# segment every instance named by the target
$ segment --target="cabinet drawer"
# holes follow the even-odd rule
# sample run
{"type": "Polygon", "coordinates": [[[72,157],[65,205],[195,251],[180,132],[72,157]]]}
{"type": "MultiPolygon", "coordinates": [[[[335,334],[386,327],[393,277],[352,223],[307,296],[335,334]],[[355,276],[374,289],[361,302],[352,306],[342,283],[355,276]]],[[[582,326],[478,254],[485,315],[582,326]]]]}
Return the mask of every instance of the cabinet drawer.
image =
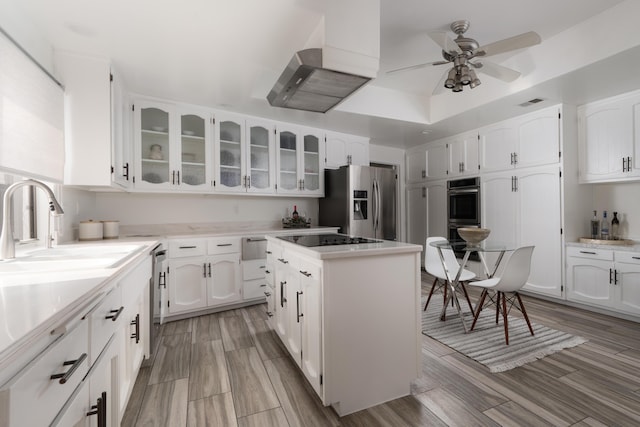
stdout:
{"type": "Polygon", "coordinates": [[[122,301],[127,302],[134,302],[140,294],[146,289],[149,284],[152,272],[152,263],[150,257],[147,257],[139,263],[133,270],[128,273],[124,279],[119,283],[122,290],[122,301]]]}
{"type": "Polygon", "coordinates": [[[634,264],[640,265],[640,252],[615,251],[615,261],[618,262],[634,264]]]}
{"type": "Polygon", "coordinates": [[[243,271],[243,280],[265,279],[266,259],[257,259],[255,260],[242,261],[243,271]]]}
{"type": "Polygon", "coordinates": [[[1,405],[8,410],[0,416],[0,424],[15,426],[40,426],[49,425],[87,373],[89,368],[87,339],[88,335],[88,322],[84,319],[69,333],[60,338],[24,369],[4,391],[0,392],[0,401],[6,401],[1,405]],[[67,373],[67,377],[50,379],[52,375],[67,373]]]}
{"type": "Polygon", "coordinates": [[[609,250],[598,249],[592,248],[568,247],[567,250],[567,256],[584,258],[606,260],[613,261],[613,251],[609,250]]]}
{"type": "Polygon", "coordinates": [[[207,250],[206,240],[202,239],[186,239],[182,240],[173,240],[169,241],[169,258],[177,258],[195,256],[205,255],[207,250]]]}
{"type": "Polygon", "coordinates": [[[292,266],[301,273],[308,277],[310,277],[316,280],[320,280],[320,276],[321,268],[317,265],[307,261],[303,259],[297,259],[295,265],[292,266]]]}
{"type": "Polygon", "coordinates": [[[210,255],[232,253],[239,253],[241,247],[240,238],[236,237],[229,238],[220,238],[208,239],[207,246],[208,244],[208,254],[210,255]]]}
{"type": "MultiPolygon", "coordinates": [[[[120,286],[117,286],[108,293],[100,304],[93,310],[89,314],[90,339],[89,358],[90,364],[93,364],[110,338],[116,330],[120,322],[118,321],[124,317],[125,308],[123,304],[120,286]]],[[[134,301],[127,301],[130,304],[134,301]]]]}
{"type": "Polygon", "coordinates": [[[246,300],[260,298],[265,298],[265,292],[270,293],[270,287],[266,283],[265,279],[256,279],[256,280],[243,281],[243,298],[246,300]]]}

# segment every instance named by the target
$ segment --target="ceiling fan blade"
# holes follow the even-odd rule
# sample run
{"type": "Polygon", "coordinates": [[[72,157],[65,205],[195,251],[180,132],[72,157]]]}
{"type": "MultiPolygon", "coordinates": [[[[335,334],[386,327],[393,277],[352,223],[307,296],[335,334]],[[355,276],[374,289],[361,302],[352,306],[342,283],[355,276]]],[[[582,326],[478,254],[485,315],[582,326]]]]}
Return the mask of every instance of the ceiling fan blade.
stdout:
{"type": "Polygon", "coordinates": [[[512,82],[518,78],[522,74],[515,70],[499,65],[495,63],[486,61],[482,61],[482,63],[472,64],[482,72],[490,76],[501,80],[507,82],[512,82]]]}
{"type": "Polygon", "coordinates": [[[410,66],[392,70],[386,72],[387,75],[396,73],[401,72],[418,69],[424,68],[429,66],[442,65],[450,63],[447,61],[434,61],[436,62],[431,62],[420,64],[410,66]]]}
{"type": "Polygon", "coordinates": [[[492,43],[480,47],[475,51],[475,56],[483,56],[485,57],[502,53],[514,50],[528,47],[539,44],[541,40],[540,36],[535,32],[531,31],[492,43]]]}
{"type": "Polygon", "coordinates": [[[428,36],[441,47],[444,51],[449,52],[454,52],[459,54],[463,52],[458,45],[446,32],[438,31],[430,32],[429,31],[428,36]]]}
{"type": "Polygon", "coordinates": [[[432,95],[437,95],[443,93],[445,89],[444,84],[444,83],[447,78],[449,70],[446,70],[443,74],[440,80],[439,80],[432,93],[432,95]]]}

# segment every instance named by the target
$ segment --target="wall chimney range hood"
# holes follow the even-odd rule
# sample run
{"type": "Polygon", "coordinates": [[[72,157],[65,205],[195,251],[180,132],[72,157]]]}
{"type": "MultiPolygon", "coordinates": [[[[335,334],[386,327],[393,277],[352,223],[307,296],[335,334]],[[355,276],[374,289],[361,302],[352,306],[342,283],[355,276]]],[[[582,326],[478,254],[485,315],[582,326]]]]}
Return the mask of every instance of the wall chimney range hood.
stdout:
{"type": "Polygon", "coordinates": [[[323,68],[323,52],[321,48],[312,48],[298,51],[293,57],[277,81],[267,97],[271,106],[325,113],[351,94],[368,82],[371,78],[323,68]]]}

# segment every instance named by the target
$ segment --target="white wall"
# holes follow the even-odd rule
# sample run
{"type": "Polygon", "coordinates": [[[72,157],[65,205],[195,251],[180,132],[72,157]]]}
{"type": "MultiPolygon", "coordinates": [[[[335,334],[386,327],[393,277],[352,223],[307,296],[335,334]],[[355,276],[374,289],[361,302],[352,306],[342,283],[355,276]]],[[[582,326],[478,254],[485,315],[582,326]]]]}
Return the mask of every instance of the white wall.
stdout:
{"type": "Polygon", "coordinates": [[[121,225],[158,224],[197,223],[249,221],[280,221],[296,204],[299,214],[309,216],[313,225],[317,224],[318,202],[316,198],[295,198],[211,195],[167,194],[132,193],[96,193],[95,215],[97,220],[119,220],[121,225]]]}
{"type": "Polygon", "coordinates": [[[597,184],[593,185],[593,210],[597,210],[599,218],[602,218],[602,211],[607,209],[609,222],[613,216],[612,212],[616,211],[620,220],[620,232],[622,237],[640,241],[640,183],[635,182],[633,183],[625,183],[597,184]]]}
{"type": "Polygon", "coordinates": [[[399,207],[398,218],[399,222],[397,232],[398,240],[402,241],[406,241],[405,192],[405,150],[386,146],[370,144],[370,162],[383,164],[398,165],[399,197],[399,207]]]}
{"type": "Polygon", "coordinates": [[[58,222],[58,243],[69,242],[77,239],[77,231],[79,222],[91,219],[98,219],[95,212],[96,200],[96,193],[63,186],[60,192],[60,197],[59,201],[65,213],[58,222]]]}

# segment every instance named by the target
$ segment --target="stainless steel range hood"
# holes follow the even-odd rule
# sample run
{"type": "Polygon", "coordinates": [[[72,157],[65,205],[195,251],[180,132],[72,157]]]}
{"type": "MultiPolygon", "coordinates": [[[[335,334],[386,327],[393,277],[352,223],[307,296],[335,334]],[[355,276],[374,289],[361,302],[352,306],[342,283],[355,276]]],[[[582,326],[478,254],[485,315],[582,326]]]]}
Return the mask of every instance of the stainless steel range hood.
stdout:
{"type": "Polygon", "coordinates": [[[289,63],[266,98],[272,106],[324,113],[328,111],[370,80],[370,78],[322,68],[322,48],[312,48],[297,52],[289,63]]]}

